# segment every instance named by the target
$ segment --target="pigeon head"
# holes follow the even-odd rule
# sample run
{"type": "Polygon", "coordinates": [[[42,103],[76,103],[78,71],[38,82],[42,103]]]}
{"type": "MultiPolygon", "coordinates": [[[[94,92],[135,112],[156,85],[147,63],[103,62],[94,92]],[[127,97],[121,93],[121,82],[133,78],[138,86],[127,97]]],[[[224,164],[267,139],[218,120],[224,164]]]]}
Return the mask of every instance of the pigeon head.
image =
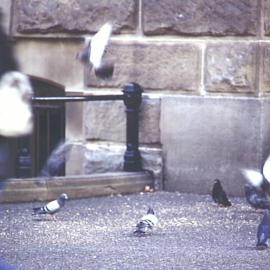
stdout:
{"type": "Polygon", "coordinates": [[[91,49],[90,48],[90,41],[84,48],[81,52],[77,53],[76,58],[82,62],[84,64],[89,64],[90,54],[91,49]]]}
{"type": "Polygon", "coordinates": [[[153,214],[154,215],[155,214],[153,208],[149,207],[147,213],[148,214],[153,214]]]}
{"type": "Polygon", "coordinates": [[[59,205],[64,206],[66,200],[68,200],[68,197],[66,193],[64,193],[60,195],[57,201],[58,201],[59,205]]]}
{"type": "Polygon", "coordinates": [[[69,199],[67,194],[65,193],[64,193],[60,195],[60,199],[67,200],[69,199]]]}
{"type": "Polygon", "coordinates": [[[221,185],[221,183],[219,179],[215,179],[214,181],[214,185],[215,184],[221,185]]]}

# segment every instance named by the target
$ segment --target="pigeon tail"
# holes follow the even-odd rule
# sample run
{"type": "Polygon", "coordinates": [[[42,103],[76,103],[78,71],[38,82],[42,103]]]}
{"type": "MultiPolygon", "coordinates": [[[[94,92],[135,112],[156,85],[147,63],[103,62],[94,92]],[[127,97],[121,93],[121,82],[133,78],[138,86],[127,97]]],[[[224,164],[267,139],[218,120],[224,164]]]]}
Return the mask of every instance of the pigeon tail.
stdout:
{"type": "Polygon", "coordinates": [[[145,235],[148,229],[152,229],[152,225],[150,228],[150,224],[149,226],[148,222],[144,221],[141,221],[137,224],[136,229],[134,232],[135,235],[145,235]]]}
{"type": "Polygon", "coordinates": [[[147,213],[147,214],[151,214],[154,215],[155,214],[153,208],[151,207],[149,207],[147,213]]]}
{"type": "Polygon", "coordinates": [[[46,212],[45,207],[35,207],[34,206],[32,215],[47,214],[47,210],[46,212]]]}

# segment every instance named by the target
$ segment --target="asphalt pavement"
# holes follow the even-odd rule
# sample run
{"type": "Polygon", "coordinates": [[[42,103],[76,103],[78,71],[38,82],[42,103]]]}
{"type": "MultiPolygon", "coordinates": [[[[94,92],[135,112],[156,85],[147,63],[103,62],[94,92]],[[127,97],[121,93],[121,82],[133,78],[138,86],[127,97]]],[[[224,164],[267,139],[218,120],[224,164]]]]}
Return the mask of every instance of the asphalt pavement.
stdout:
{"type": "Polygon", "coordinates": [[[270,249],[259,251],[255,249],[257,227],[263,215],[252,209],[246,202],[244,198],[230,198],[232,202],[232,207],[226,208],[221,208],[214,203],[209,195],[200,195],[163,192],[148,193],[102,197],[68,201],[64,209],[53,217],[35,217],[31,215],[31,208],[43,204],[39,202],[15,204],[4,204],[0,205],[1,218],[0,223],[0,258],[22,270],[58,270],[74,269],[78,270],[125,269],[152,269],[215,270],[243,270],[269,270],[269,261],[270,249]],[[143,237],[135,237],[132,233],[140,217],[146,213],[148,206],[152,206],[158,218],[159,222],[150,235],[143,237]]]}

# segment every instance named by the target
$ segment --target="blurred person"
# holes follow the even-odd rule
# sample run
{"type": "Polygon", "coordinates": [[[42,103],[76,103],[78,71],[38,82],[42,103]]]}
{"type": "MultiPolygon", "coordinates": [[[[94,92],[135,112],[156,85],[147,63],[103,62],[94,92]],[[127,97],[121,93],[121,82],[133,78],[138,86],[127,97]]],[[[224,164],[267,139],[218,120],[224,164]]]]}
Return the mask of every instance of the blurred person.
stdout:
{"type": "MultiPolygon", "coordinates": [[[[12,147],[12,138],[26,135],[31,133],[33,128],[33,124],[31,104],[32,90],[30,82],[27,76],[18,71],[18,65],[14,55],[12,45],[2,26],[3,13],[0,8],[0,181],[14,176],[11,153],[12,147]]],[[[0,183],[1,188],[1,181],[0,183]]]]}

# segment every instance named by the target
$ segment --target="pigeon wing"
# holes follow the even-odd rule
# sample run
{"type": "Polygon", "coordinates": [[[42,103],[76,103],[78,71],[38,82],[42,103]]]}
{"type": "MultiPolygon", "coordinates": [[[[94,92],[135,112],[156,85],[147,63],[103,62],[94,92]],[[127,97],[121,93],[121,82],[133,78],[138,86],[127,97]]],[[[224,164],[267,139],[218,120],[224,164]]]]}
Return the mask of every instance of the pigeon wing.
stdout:
{"type": "Polygon", "coordinates": [[[47,206],[44,207],[48,213],[53,213],[57,212],[60,208],[60,206],[57,200],[53,200],[55,201],[52,201],[45,205],[47,206]]]}
{"type": "Polygon", "coordinates": [[[269,156],[265,162],[263,168],[263,174],[267,181],[270,182],[270,154],[269,156]]]}
{"type": "Polygon", "coordinates": [[[260,187],[263,181],[263,176],[260,172],[253,170],[244,169],[243,168],[242,173],[250,184],[253,186],[258,187],[260,187]]]}
{"type": "Polygon", "coordinates": [[[101,61],[104,54],[105,49],[107,45],[108,44],[112,29],[112,25],[110,23],[106,23],[106,24],[102,26],[100,30],[95,34],[91,40],[91,44],[90,61],[93,64],[94,68],[98,68],[101,64],[101,61]]]}

